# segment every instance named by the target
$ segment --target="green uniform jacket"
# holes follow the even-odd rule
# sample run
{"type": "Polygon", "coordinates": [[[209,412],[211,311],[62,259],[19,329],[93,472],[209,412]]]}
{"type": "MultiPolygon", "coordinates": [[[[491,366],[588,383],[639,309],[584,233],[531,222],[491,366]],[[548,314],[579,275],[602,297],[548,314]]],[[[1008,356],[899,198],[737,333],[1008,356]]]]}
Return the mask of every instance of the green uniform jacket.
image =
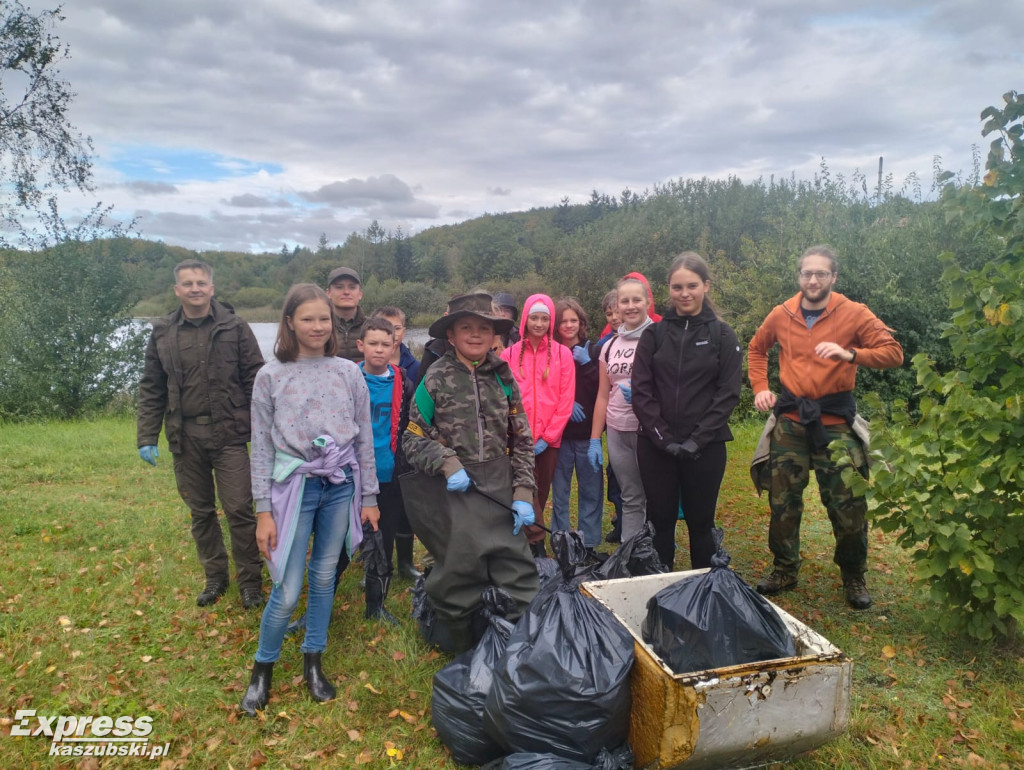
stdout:
{"type": "Polygon", "coordinates": [[[426,419],[420,408],[420,395],[413,398],[408,426],[402,439],[406,457],[413,468],[426,474],[450,476],[466,464],[491,460],[507,455],[508,446],[510,399],[512,403],[511,425],[514,433],[511,460],[513,475],[513,499],[532,503],[535,489],[533,440],[518,388],[507,364],[491,352],[473,372],[457,358],[451,349],[429,368],[420,385],[433,400],[434,410],[433,420],[426,419]],[[505,387],[511,388],[511,397],[506,396],[505,387]]]}
{"type": "MultiPolygon", "coordinates": [[[[264,362],[257,340],[248,324],[215,300],[210,304],[213,318],[207,362],[208,385],[214,434],[223,446],[247,443],[250,438],[250,404],[254,378],[264,362]]],[[[137,424],[137,446],[156,445],[162,422],[171,453],[179,453],[182,424],[181,397],[183,373],[178,344],[178,330],[183,311],[179,308],[168,315],[153,321],[153,329],[146,351],[144,368],[138,391],[137,424]]]]}
{"type": "Polygon", "coordinates": [[[357,343],[360,337],[366,317],[361,308],[357,307],[356,314],[351,320],[337,319],[337,333],[339,348],[337,355],[357,363],[364,360],[363,352],[359,351],[357,343]]]}

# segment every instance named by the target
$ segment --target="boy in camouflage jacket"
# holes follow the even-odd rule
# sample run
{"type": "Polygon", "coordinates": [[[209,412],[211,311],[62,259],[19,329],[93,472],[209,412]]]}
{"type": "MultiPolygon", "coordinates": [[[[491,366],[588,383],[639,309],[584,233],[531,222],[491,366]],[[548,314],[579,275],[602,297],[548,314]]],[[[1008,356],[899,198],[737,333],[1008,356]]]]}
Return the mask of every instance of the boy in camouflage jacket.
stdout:
{"type": "MultiPolygon", "coordinates": [[[[520,614],[538,590],[538,574],[521,526],[533,523],[533,441],[518,389],[508,365],[489,351],[494,335],[505,332],[512,321],[491,315],[491,296],[482,293],[453,298],[449,305],[449,313],[430,326],[431,337],[448,338],[454,346],[429,368],[415,393],[403,444],[409,464],[427,476],[447,479],[439,498],[425,502],[436,511],[436,526],[443,530],[441,547],[429,547],[437,563],[426,580],[426,590],[440,619],[446,623],[456,651],[473,646],[472,617],[481,604],[481,591],[492,584],[512,594],[520,614]]],[[[417,524],[411,507],[410,520],[417,524]]]]}

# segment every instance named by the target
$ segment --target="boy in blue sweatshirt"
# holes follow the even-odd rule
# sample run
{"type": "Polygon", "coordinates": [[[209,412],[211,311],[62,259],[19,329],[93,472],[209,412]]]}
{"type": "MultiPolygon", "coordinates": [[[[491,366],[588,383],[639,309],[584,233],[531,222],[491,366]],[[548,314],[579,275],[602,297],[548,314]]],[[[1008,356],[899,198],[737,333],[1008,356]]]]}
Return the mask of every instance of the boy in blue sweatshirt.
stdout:
{"type": "Polygon", "coordinates": [[[409,407],[413,386],[403,369],[390,363],[395,344],[395,334],[393,324],[384,317],[370,317],[364,322],[357,345],[364,359],[360,364],[369,391],[377,477],[379,484],[378,506],[380,510],[379,528],[382,536],[388,571],[386,575],[366,574],[366,619],[378,618],[394,624],[398,621],[383,607],[393,572],[391,561],[397,535],[399,546],[399,566],[404,570],[406,560],[411,568],[412,534],[396,474],[407,470],[399,438],[404,431],[409,417],[409,407]]]}

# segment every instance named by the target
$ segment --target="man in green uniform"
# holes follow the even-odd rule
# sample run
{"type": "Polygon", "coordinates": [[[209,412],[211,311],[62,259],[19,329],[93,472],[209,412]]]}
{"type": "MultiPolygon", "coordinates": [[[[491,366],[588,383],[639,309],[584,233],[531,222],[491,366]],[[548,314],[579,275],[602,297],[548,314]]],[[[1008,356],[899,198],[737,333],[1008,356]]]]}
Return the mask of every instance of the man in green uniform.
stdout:
{"type": "Polygon", "coordinates": [[[346,267],[338,267],[329,274],[326,292],[334,307],[336,317],[339,348],[338,356],[360,363],[364,358],[357,344],[366,318],[360,306],[362,295],[360,275],[353,269],[346,267]]]}
{"type": "Polygon", "coordinates": [[[174,291],[182,307],[154,321],[138,393],[137,438],[140,459],[156,466],[157,442],[162,423],[173,458],[178,491],[191,513],[191,530],[205,574],[205,585],[196,602],[200,607],[214,603],[225,593],[229,582],[229,562],[216,512],[218,494],[228,523],[237,579],[243,605],[247,609],[262,606],[262,566],[256,541],[249,459],[246,445],[250,438],[250,401],[254,379],[264,360],[250,326],[213,298],[212,268],[204,262],[188,260],[176,265],[174,291]]]}

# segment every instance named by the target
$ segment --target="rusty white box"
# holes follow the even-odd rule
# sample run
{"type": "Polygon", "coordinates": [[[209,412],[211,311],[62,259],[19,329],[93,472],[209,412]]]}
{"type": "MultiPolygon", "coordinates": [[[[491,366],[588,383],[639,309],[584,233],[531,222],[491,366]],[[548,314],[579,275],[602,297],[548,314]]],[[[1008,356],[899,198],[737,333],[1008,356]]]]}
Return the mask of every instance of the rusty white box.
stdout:
{"type": "Polygon", "coordinates": [[[632,713],[629,737],[638,770],[652,770],[755,767],[791,757],[813,749],[842,734],[849,724],[852,660],[820,634],[772,603],[773,607],[793,634],[797,656],[689,673],[675,674],[641,638],[649,598],[669,585],[707,573],[705,569],[623,579],[585,582],[580,589],[607,607],[634,637],[636,662],[631,672],[632,713]]]}

